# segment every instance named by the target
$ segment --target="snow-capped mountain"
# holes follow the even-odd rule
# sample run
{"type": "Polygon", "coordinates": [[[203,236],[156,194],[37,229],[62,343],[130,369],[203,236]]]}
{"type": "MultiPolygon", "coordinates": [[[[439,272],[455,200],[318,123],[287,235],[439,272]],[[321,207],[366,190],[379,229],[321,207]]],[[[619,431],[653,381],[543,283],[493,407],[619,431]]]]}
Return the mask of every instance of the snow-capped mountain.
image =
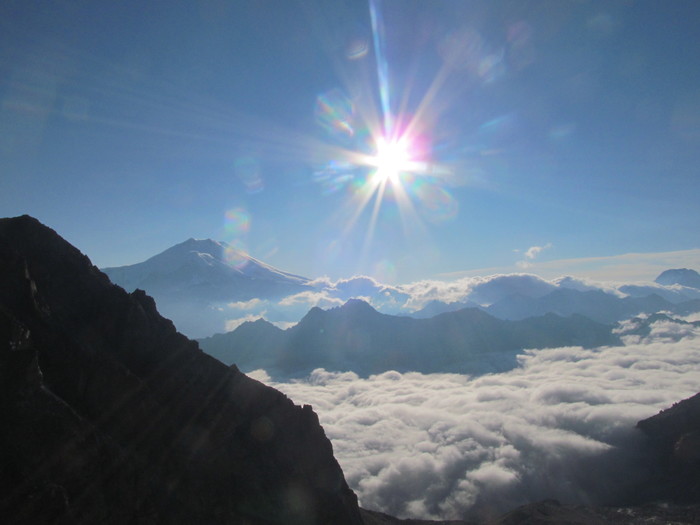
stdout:
{"type": "Polygon", "coordinates": [[[127,266],[107,268],[102,269],[112,281],[129,291],[138,288],[143,289],[152,294],[189,294],[194,293],[198,296],[228,300],[241,300],[287,294],[297,288],[301,289],[307,284],[308,279],[279,270],[235,249],[226,243],[210,239],[198,240],[191,238],[162,252],[141,263],[127,266]]]}
{"type": "Polygon", "coordinates": [[[102,269],[112,281],[130,292],[137,288],[142,289],[155,298],[160,312],[173,320],[179,330],[191,336],[201,336],[224,330],[226,320],[221,313],[221,305],[233,302],[277,298],[300,292],[309,288],[309,279],[279,270],[235,249],[227,243],[210,239],[198,240],[191,238],[164,251],[143,262],[132,265],[102,269]]]}

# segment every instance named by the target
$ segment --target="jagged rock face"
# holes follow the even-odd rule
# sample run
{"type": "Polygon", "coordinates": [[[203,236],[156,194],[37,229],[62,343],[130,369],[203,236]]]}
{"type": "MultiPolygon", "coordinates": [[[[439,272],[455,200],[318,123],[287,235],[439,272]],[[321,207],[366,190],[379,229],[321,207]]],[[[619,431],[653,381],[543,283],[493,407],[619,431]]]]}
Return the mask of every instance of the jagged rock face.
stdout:
{"type": "Polygon", "coordinates": [[[113,285],[87,258],[49,229],[27,216],[0,220],[0,475],[0,523],[140,523],[362,524],[356,500],[332,454],[332,448],[310,407],[296,407],[288,398],[207,356],[157,313],[153,300],[137,289],[132,295],[113,285]]]}

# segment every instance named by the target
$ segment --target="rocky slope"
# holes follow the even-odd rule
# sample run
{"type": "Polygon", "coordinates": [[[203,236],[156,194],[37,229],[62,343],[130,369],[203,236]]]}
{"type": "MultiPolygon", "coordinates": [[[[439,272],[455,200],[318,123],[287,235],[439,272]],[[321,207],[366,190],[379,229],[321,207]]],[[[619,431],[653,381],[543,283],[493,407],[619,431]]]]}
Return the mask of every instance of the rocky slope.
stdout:
{"type": "Polygon", "coordinates": [[[653,473],[652,480],[646,488],[646,499],[661,499],[683,504],[688,503],[700,503],[700,393],[690,398],[682,401],[652,417],[639,422],[636,426],[649,436],[653,447],[651,456],[653,473]]]}
{"type": "Polygon", "coordinates": [[[150,523],[362,524],[356,500],[332,454],[332,447],[310,406],[297,407],[284,395],[205,355],[156,311],[153,300],[138,290],[130,294],[115,286],[85,256],[39,222],[27,216],[0,220],[0,495],[0,522],[18,524],[55,523],[150,523]]]}

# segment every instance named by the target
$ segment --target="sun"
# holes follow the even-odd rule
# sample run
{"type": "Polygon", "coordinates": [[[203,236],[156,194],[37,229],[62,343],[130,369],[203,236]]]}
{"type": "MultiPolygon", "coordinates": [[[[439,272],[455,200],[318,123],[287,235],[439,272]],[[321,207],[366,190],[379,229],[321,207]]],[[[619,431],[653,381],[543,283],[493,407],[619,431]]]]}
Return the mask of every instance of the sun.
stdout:
{"type": "Polygon", "coordinates": [[[379,137],[376,142],[376,155],[372,157],[371,164],[377,167],[373,178],[375,182],[384,184],[388,182],[392,184],[398,184],[401,172],[412,169],[411,152],[407,141],[402,139],[396,140],[388,140],[384,137],[379,137]]]}

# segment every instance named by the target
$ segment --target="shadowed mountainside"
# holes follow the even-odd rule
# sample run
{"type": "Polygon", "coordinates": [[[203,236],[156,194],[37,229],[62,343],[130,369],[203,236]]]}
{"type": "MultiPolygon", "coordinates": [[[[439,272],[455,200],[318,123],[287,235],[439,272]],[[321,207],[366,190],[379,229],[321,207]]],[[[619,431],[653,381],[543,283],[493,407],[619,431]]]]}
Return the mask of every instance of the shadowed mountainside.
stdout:
{"type": "Polygon", "coordinates": [[[362,524],[354,493],[349,489],[315,413],[307,406],[295,406],[287,397],[202,353],[194,342],[177,333],[171,322],[158,315],[153,300],[139,290],[129,294],[111,283],[85,256],[36,220],[26,216],[0,220],[0,466],[0,522],[18,524],[53,523],[139,523],[362,524]]]}
{"type": "Polygon", "coordinates": [[[617,344],[619,340],[612,332],[612,328],[576,315],[566,318],[551,314],[519,321],[503,321],[475,308],[444,313],[428,319],[418,319],[381,314],[364,301],[351,300],[341,307],[325,310],[315,307],[295,326],[284,331],[263,320],[245,323],[232,332],[200,340],[200,348],[227,364],[234,363],[247,372],[261,367],[275,377],[297,377],[306,375],[316,368],[345,371],[350,370],[364,376],[389,370],[422,372],[483,373],[508,370],[516,366],[515,354],[524,348],[545,348],[571,345],[589,347],[617,344]]]}
{"type": "Polygon", "coordinates": [[[650,437],[653,446],[654,474],[652,481],[647,488],[649,499],[669,500],[679,503],[700,503],[700,393],[690,398],[682,401],[652,417],[639,422],[636,426],[650,437]]]}

